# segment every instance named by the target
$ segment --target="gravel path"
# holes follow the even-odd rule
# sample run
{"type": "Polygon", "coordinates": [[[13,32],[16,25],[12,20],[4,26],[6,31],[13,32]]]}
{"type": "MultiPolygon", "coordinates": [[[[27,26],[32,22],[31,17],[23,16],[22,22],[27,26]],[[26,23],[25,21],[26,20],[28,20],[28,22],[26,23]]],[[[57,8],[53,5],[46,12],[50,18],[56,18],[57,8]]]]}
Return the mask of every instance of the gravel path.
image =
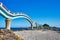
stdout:
{"type": "Polygon", "coordinates": [[[23,31],[17,31],[13,33],[16,33],[18,35],[22,35],[23,39],[26,40],[60,40],[60,33],[56,33],[58,32],[48,30],[48,31],[36,30],[25,30],[23,31]]]}

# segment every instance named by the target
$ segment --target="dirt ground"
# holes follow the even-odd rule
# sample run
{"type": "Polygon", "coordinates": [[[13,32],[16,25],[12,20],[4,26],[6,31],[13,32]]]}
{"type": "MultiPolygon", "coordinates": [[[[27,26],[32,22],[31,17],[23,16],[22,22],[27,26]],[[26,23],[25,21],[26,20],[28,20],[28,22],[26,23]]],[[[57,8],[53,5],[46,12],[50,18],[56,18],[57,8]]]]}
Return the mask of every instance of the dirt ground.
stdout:
{"type": "Polygon", "coordinates": [[[24,40],[60,40],[60,33],[55,32],[57,31],[52,31],[48,30],[48,31],[36,30],[26,30],[22,31],[15,31],[14,33],[18,34],[16,35],[21,35],[22,36],[24,40]]]}

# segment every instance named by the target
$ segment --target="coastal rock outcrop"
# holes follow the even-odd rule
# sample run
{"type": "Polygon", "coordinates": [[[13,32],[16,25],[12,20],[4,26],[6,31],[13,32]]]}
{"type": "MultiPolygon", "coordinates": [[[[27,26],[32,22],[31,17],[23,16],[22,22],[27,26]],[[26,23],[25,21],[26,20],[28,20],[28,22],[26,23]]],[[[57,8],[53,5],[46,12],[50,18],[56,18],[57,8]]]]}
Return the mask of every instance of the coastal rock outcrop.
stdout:
{"type": "Polygon", "coordinates": [[[23,40],[21,36],[19,35],[15,35],[17,34],[13,33],[13,31],[6,29],[1,29],[0,32],[0,40],[23,40]]]}

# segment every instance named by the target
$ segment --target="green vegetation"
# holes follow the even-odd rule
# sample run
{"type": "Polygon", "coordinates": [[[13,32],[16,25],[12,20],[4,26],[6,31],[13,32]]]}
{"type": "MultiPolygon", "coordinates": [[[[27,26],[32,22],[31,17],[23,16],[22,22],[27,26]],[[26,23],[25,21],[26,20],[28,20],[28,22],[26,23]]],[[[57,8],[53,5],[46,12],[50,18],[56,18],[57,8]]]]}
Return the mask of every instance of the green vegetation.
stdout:
{"type": "Polygon", "coordinates": [[[43,29],[46,30],[44,29],[49,30],[59,31],[60,33],[60,28],[53,26],[51,26],[47,24],[39,25],[41,24],[34,26],[33,25],[33,29],[37,29],[38,30],[43,29]]]}
{"type": "Polygon", "coordinates": [[[44,24],[43,27],[45,29],[51,29],[51,28],[48,24],[44,24]]]}

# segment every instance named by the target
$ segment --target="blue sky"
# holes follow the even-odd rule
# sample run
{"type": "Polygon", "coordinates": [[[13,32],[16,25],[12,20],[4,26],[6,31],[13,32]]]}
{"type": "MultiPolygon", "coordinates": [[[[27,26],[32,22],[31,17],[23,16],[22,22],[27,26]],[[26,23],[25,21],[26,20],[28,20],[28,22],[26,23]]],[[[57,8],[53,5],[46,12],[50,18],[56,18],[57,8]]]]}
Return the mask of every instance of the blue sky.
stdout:
{"type": "MultiPolygon", "coordinates": [[[[60,27],[60,0],[0,0],[0,2],[2,2],[10,11],[15,12],[22,12],[30,16],[32,19],[33,20],[40,24],[46,24],[44,23],[51,25],[49,26],[53,26],[60,27]]],[[[22,18],[18,19],[13,20],[11,27],[17,27],[18,26],[19,27],[24,26],[22,27],[26,26],[30,26],[30,24],[26,19],[22,18]]],[[[0,24],[2,28],[3,26],[4,28],[5,24],[4,20],[6,20],[0,16],[0,22],[1,20],[0,24]]]]}

